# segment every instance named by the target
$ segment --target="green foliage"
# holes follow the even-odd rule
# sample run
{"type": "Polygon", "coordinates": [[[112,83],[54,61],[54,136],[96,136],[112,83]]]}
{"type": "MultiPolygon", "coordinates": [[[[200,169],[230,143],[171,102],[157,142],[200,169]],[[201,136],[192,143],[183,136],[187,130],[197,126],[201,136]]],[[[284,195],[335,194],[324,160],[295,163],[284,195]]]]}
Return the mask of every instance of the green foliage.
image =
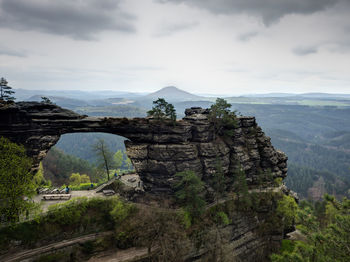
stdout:
{"type": "Polygon", "coordinates": [[[204,184],[196,174],[192,171],[184,171],[176,174],[176,177],[180,179],[174,186],[175,191],[175,195],[178,201],[191,216],[193,220],[199,217],[203,213],[205,205],[206,204],[204,199],[201,195],[204,189],[204,184]]]}
{"type": "Polygon", "coordinates": [[[15,222],[19,220],[20,215],[31,210],[34,206],[31,202],[24,200],[24,197],[32,197],[35,193],[34,189],[35,187],[32,179],[33,175],[29,173],[32,163],[31,159],[27,157],[24,147],[16,144],[3,137],[0,137],[0,213],[7,222],[15,222]]]}
{"type": "Polygon", "coordinates": [[[70,187],[78,187],[82,185],[83,184],[89,184],[90,186],[91,181],[89,176],[85,174],[80,175],[79,173],[72,173],[72,174],[69,179],[70,187]]]}
{"type": "Polygon", "coordinates": [[[51,100],[47,97],[43,97],[45,96],[41,97],[42,100],[41,103],[49,104],[53,104],[51,100]]]}
{"type": "MultiPolygon", "coordinates": [[[[343,178],[328,171],[322,170],[318,170],[315,168],[324,168],[326,163],[329,168],[332,162],[334,166],[339,164],[344,168],[345,168],[339,161],[343,161],[341,157],[338,161],[334,158],[332,153],[328,152],[327,154],[331,154],[327,157],[327,161],[325,157],[318,167],[313,168],[291,164],[288,165],[288,175],[285,181],[286,184],[289,188],[298,193],[299,196],[303,198],[310,198],[309,194],[309,189],[318,184],[325,186],[317,190],[324,190],[328,193],[338,192],[337,195],[350,196],[347,191],[350,187],[350,182],[346,180],[348,178],[343,178]]],[[[304,153],[298,157],[303,158],[304,153]]],[[[309,166],[314,165],[310,162],[309,166]]],[[[300,150],[303,152],[304,148],[300,150]]]]}
{"type": "MultiPolygon", "coordinates": [[[[90,185],[91,181],[89,176],[85,174],[80,175],[79,173],[73,173],[69,178],[69,186],[72,187],[81,187],[83,183],[84,184],[88,184],[90,185]]],[[[85,187],[84,185],[82,186],[85,187]]]]}
{"type": "Polygon", "coordinates": [[[12,96],[15,92],[11,89],[13,88],[7,85],[8,83],[5,78],[1,78],[0,81],[0,101],[5,101],[12,102],[16,99],[12,96]]]}
{"type": "Polygon", "coordinates": [[[167,102],[166,102],[164,98],[159,98],[155,101],[153,101],[153,105],[152,109],[147,112],[147,115],[153,117],[157,120],[158,120],[162,121],[166,119],[170,119],[174,125],[176,122],[176,111],[173,105],[167,102]]]}
{"type": "Polygon", "coordinates": [[[135,209],[133,205],[125,203],[121,201],[118,201],[115,205],[110,213],[116,224],[119,224],[123,221],[128,218],[128,217],[135,209]]]}
{"type": "Polygon", "coordinates": [[[221,160],[217,155],[216,159],[216,163],[215,167],[216,171],[215,172],[212,176],[211,181],[211,185],[215,192],[215,198],[218,203],[218,201],[219,199],[224,196],[226,188],[226,184],[227,180],[225,176],[222,168],[222,164],[221,160]]]}
{"type": "Polygon", "coordinates": [[[217,213],[216,216],[219,223],[224,225],[228,225],[230,224],[230,220],[228,216],[225,212],[221,211],[217,213]]]}
{"type": "Polygon", "coordinates": [[[212,122],[214,126],[215,132],[217,134],[221,135],[232,136],[233,134],[233,129],[237,127],[237,118],[235,112],[231,112],[230,109],[232,105],[228,103],[227,102],[227,101],[221,98],[217,98],[215,104],[211,105],[210,110],[209,116],[208,117],[210,122],[212,122]]]}
{"type": "Polygon", "coordinates": [[[237,204],[238,208],[245,210],[250,208],[252,204],[251,196],[250,196],[246,179],[246,175],[242,167],[240,165],[235,172],[235,176],[234,191],[237,197],[237,204]]]}
{"type": "Polygon", "coordinates": [[[113,167],[116,169],[118,169],[122,167],[123,163],[124,153],[120,150],[118,150],[113,156],[113,167]]]}
{"type": "Polygon", "coordinates": [[[96,181],[99,176],[98,172],[94,166],[87,161],[81,159],[71,155],[66,154],[62,151],[53,146],[49,151],[43,161],[44,175],[45,179],[50,179],[55,185],[69,184],[69,178],[73,172],[74,173],[86,174],[90,177],[96,181]]]}
{"type": "Polygon", "coordinates": [[[292,196],[289,196],[283,195],[281,201],[280,199],[277,203],[277,207],[276,212],[278,216],[282,217],[283,224],[284,228],[289,228],[293,226],[298,206],[295,200],[292,196]]]}
{"type": "Polygon", "coordinates": [[[296,241],[287,248],[282,246],[280,253],[271,256],[271,261],[276,262],[294,261],[319,262],[324,262],[333,261],[342,262],[349,261],[350,255],[350,230],[350,200],[345,198],[340,202],[331,196],[325,195],[324,200],[320,203],[313,203],[302,201],[297,212],[297,228],[301,230],[305,237],[305,241],[296,241]]]}
{"type": "Polygon", "coordinates": [[[274,180],[274,184],[275,186],[279,186],[282,185],[283,179],[279,177],[280,178],[275,178],[274,180]]]}
{"type": "Polygon", "coordinates": [[[68,134],[62,135],[60,139],[56,145],[56,147],[62,150],[66,153],[80,158],[88,161],[92,164],[96,164],[95,163],[97,159],[96,155],[91,149],[93,145],[97,143],[99,139],[103,139],[109,147],[112,152],[115,152],[119,150],[125,151],[125,147],[124,142],[125,138],[117,135],[105,133],[72,133],[68,134]]]}
{"type": "Polygon", "coordinates": [[[45,186],[49,186],[51,185],[51,181],[47,181],[44,177],[44,170],[42,162],[40,162],[38,171],[37,172],[34,176],[33,179],[33,181],[37,188],[38,187],[45,186]]]}
{"type": "Polygon", "coordinates": [[[84,174],[83,174],[79,177],[81,177],[81,183],[90,183],[91,181],[90,182],[90,177],[88,175],[84,174]]]}
{"type": "MultiPolygon", "coordinates": [[[[78,185],[69,185],[69,187],[70,189],[75,191],[78,190],[87,190],[91,189],[91,183],[82,183],[78,185]]],[[[93,183],[93,188],[95,188],[99,185],[97,183],[93,183]]],[[[66,186],[62,187],[65,188],[65,187],[66,186]]]]}
{"type": "Polygon", "coordinates": [[[69,179],[69,181],[70,185],[75,186],[80,185],[81,181],[81,177],[79,173],[72,173],[72,174],[69,179]]]}
{"type": "Polygon", "coordinates": [[[191,216],[189,212],[184,210],[182,210],[178,212],[178,214],[182,223],[185,227],[186,229],[190,228],[190,227],[192,223],[192,221],[191,216]]]}
{"type": "Polygon", "coordinates": [[[127,170],[131,170],[133,167],[132,163],[129,157],[126,156],[126,158],[124,162],[125,166],[126,164],[127,170]]]}
{"type": "Polygon", "coordinates": [[[50,242],[53,238],[57,241],[62,239],[74,237],[78,235],[91,233],[100,231],[104,231],[113,229],[115,225],[114,218],[111,213],[115,206],[119,204],[120,200],[116,197],[110,197],[108,198],[75,198],[64,203],[50,206],[48,212],[37,217],[36,219],[21,223],[17,223],[11,226],[0,228],[0,250],[6,249],[15,241],[19,241],[25,245],[32,245],[38,241],[50,242]]]}

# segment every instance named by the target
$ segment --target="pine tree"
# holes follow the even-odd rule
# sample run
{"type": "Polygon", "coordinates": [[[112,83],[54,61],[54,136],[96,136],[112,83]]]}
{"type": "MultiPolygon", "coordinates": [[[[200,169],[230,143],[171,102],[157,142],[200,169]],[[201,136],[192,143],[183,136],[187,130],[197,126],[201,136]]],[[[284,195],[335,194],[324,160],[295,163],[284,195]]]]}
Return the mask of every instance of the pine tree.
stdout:
{"type": "Polygon", "coordinates": [[[211,185],[215,192],[215,200],[217,203],[217,205],[219,200],[225,193],[227,180],[223,171],[222,164],[220,157],[217,156],[216,159],[215,172],[212,176],[211,181],[211,185]]]}
{"type": "Polygon", "coordinates": [[[152,109],[147,112],[148,116],[150,116],[158,120],[162,121],[166,119],[170,119],[173,123],[175,126],[176,120],[176,111],[173,105],[167,102],[166,101],[164,98],[159,98],[155,101],[153,101],[153,105],[152,109]]]}
{"type": "Polygon", "coordinates": [[[208,116],[209,121],[213,124],[215,132],[215,134],[221,135],[232,136],[233,134],[232,129],[237,127],[238,126],[237,119],[235,112],[231,112],[230,109],[232,105],[228,103],[225,99],[219,98],[217,98],[215,104],[211,105],[210,110],[210,112],[208,116]]]}
{"type": "Polygon", "coordinates": [[[8,101],[13,102],[15,99],[16,98],[12,96],[15,92],[11,89],[13,88],[7,85],[8,83],[5,78],[1,78],[0,81],[0,101],[8,101]]]}
{"type": "Polygon", "coordinates": [[[201,194],[204,189],[204,184],[198,176],[192,171],[184,171],[176,174],[176,177],[180,179],[174,186],[175,191],[175,195],[179,203],[183,205],[184,209],[188,212],[192,219],[198,219],[200,215],[204,212],[204,208],[206,203],[201,194]]]}
{"type": "Polygon", "coordinates": [[[237,199],[239,207],[243,209],[248,209],[251,205],[251,198],[249,193],[248,186],[246,180],[246,175],[242,167],[240,165],[236,170],[235,192],[237,195],[238,199],[237,199]]]}

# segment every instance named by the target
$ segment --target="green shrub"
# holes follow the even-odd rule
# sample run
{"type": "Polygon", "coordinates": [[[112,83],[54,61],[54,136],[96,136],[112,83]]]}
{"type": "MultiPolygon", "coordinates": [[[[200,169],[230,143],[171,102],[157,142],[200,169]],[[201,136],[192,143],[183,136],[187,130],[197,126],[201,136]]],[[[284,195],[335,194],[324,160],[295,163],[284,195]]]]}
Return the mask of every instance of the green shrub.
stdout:
{"type": "Polygon", "coordinates": [[[230,224],[230,220],[228,216],[225,212],[221,211],[216,214],[217,222],[224,225],[228,225],[230,224]]]}
{"type": "Polygon", "coordinates": [[[116,202],[110,214],[116,224],[120,224],[123,221],[131,214],[133,210],[135,210],[134,206],[130,204],[125,203],[121,201],[117,201],[119,202],[116,202]]]}
{"type": "MultiPolygon", "coordinates": [[[[71,185],[68,187],[72,190],[86,190],[91,189],[91,183],[82,183],[78,185],[71,185]]],[[[93,183],[93,188],[95,188],[99,185],[97,183],[93,183]]]]}
{"type": "Polygon", "coordinates": [[[61,204],[50,206],[48,212],[34,220],[16,224],[11,226],[0,228],[0,250],[7,249],[11,241],[21,241],[22,244],[27,245],[31,245],[39,241],[48,241],[67,238],[68,237],[100,231],[111,230],[115,224],[115,217],[111,215],[111,211],[117,206],[120,206],[121,201],[116,197],[112,197],[108,198],[76,198],[61,204]]]}

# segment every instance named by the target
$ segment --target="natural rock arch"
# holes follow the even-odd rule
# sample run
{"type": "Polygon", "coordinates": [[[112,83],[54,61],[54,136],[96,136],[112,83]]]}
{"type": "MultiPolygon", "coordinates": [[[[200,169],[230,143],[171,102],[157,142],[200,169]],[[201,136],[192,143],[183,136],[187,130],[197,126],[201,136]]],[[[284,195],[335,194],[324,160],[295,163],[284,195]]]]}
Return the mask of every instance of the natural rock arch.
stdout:
{"type": "Polygon", "coordinates": [[[242,166],[247,175],[247,181],[251,184],[256,184],[259,174],[270,171],[274,177],[286,177],[287,167],[287,158],[284,153],[275,150],[271,144],[270,138],[266,137],[255,121],[255,117],[238,117],[238,127],[234,129],[234,134],[229,140],[218,137],[214,138],[213,127],[207,118],[208,110],[197,108],[187,109],[184,118],[176,122],[175,126],[169,123],[162,123],[148,118],[131,118],[93,117],[83,116],[53,104],[48,104],[33,102],[21,102],[0,107],[0,136],[8,137],[11,141],[25,145],[27,153],[33,160],[33,166],[35,170],[50,148],[56,144],[62,134],[81,132],[103,132],[122,136],[130,140],[125,140],[126,152],[144,183],[146,191],[159,192],[171,191],[175,173],[186,170],[193,170],[205,181],[215,172],[216,158],[220,156],[224,173],[232,177],[238,165],[242,166]]]}

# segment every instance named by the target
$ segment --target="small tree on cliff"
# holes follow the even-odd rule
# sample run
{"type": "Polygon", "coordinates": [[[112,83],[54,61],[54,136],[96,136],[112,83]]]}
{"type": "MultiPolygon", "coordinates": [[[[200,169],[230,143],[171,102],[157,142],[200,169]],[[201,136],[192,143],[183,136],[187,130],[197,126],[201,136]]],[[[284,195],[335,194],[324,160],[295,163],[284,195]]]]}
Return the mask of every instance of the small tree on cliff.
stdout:
{"type": "Polygon", "coordinates": [[[12,102],[16,99],[12,96],[15,92],[11,89],[13,88],[7,85],[8,83],[5,78],[1,78],[0,81],[0,101],[7,101],[12,102]]]}
{"type": "Polygon", "coordinates": [[[41,102],[42,103],[49,104],[53,104],[51,100],[47,97],[44,96],[40,98],[42,99],[41,102]]]}
{"type": "Polygon", "coordinates": [[[176,111],[173,105],[166,102],[164,98],[159,98],[155,101],[153,101],[153,105],[152,109],[147,112],[148,116],[154,117],[155,119],[160,120],[162,121],[166,119],[170,119],[175,125],[176,121],[176,111]]]}
{"type": "Polygon", "coordinates": [[[176,175],[180,180],[176,183],[174,187],[176,192],[175,195],[179,203],[183,205],[184,209],[188,212],[192,219],[196,219],[203,213],[205,205],[205,201],[201,195],[204,189],[204,184],[198,176],[192,171],[184,171],[176,174],[176,175]]]}
{"type": "Polygon", "coordinates": [[[218,204],[219,199],[224,196],[226,188],[227,180],[223,171],[222,163],[220,158],[218,155],[216,158],[216,162],[215,169],[216,169],[214,174],[212,174],[211,181],[211,185],[214,190],[215,194],[215,200],[217,203],[218,204]]]}
{"type": "Polygon", "coordinates": [[[215,133],[220,135],[222,134],[230,136],[232,135],[232,129],[236,127],[237,127],[237,118],[235,112],[230,111],[230,109],[232,105],[228,103],[225,99],[219,98],[217,98],[215,104],[211,105],[209,115],[208,117],[210,122],[212,122],[214,126],[215,133]],[[222,131],[226,128],[225,132],[222,131]]]}
{"type": "Polygon", "coordinates": [[[34,204],[29,201],[25,201],[23,197],[30,197],[35,194],[33,178],[33,175],[29,173],[32,163],[31,159],[27,157],[24,147],[11,142],[7,138],[0,137],[0,211],[0,219],[2,215],[4,219],[9,222],[18,222],[21,214],[28,212],[34,207],[34,204]]]}
{"type": "Polygon", "coordinates": [[[234,190],[237,196],[237,201],[239,208],[246,209],[250,208],[252,204],[251,197],[249,193],[249,191],[246,179],[246,175],[241,165],[240,164],[235,173],[235,177],[234,190]]]}

